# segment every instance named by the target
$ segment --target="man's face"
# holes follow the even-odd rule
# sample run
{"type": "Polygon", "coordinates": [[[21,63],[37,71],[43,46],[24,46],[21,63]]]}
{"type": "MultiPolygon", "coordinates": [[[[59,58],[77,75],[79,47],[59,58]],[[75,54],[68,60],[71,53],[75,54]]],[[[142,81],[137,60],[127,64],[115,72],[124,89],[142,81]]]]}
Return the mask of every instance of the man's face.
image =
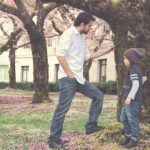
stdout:
{"type": "Polygon", "coordinates": [[[88,24],[84,24],[84,23],[81,25],[82,27],[81,33],[88,34],[88,33],[90,30],[92,26],[92,22],[91,20],[88,24]]]}

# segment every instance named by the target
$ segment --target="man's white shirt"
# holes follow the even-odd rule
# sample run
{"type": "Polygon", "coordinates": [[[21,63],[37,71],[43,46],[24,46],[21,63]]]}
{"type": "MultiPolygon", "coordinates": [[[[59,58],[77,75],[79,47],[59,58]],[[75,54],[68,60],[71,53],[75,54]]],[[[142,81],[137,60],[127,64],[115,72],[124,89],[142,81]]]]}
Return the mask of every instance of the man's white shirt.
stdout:
{"type": "MultiPolygon", "coordinates": [[[[66,60],[67,60],[68,64],[72,71],[76,79],[80,84],[84,84],[85,83],[85,79],[83,76],[83,67],[84,61],[88,60],[90,57],[90,53],[86,45],[85,38],[85,37],[82,33],[81,35],[73,25],[72,27],[71,27],[65,31],[63,33],[60,37],[56,53],[57,56],[65,56],[66,60]]],[[[64,77],[67,77],[67,75],[63,69],[61,65],[60,65],[58,73],[58,79],[60,79],[64,77]]]]}

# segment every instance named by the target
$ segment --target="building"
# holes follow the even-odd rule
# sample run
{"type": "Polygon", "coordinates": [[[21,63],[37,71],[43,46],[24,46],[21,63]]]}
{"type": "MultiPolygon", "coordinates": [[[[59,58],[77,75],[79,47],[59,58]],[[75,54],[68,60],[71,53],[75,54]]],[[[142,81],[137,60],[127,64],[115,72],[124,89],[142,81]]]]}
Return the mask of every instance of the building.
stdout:
{"type": "MultiPolygon", "coordinates": [[[[94,59],[92,65],[90,69],[89,76],[89,81],[92,82],[100,82],[111,81],[109,80],[115,81],[116,79],[116,75],[114,57],[114,53],[112,52],[108,54],[96,59],[94,59]]],[[[16,81],[19,82],[32,82],[33,80],[33,67],[32,56],[30,48],[21,48],[16,51],[16,81]]],[[[56,82],[57,80],[57,75],[59,64],[55,54],[55,48],[48,48],[48,53],[49,73],[49,82],[56,82]]],[[[8,82],[9,80],[8,72],[9,70],[9,65],[8,52],[4,52],[1,56],[0,54],[0,82],[8,82]]]]}
{"type": "MultiPolygon", "coordinates": [[[[114,53],[112,52],[108,54],[99,58],[93,60],[92,66],[91,66],[89,74],[89,81],[92,82],[106,82],[111,80],[112,81],[116,81],[116,74],[114,57],[114,53]]],[[[27,45],[23,47],[16,50],[16,81],[19,82],[32,82],[33,80],[33,68],[32,55],[30,45],[27,45]]],[[[58,41],[58,37],[56,35],[55,37],[47,39],[48,54],[49,74],[49,82],[56,82],[58,78],[57,77],[58,70],[59,64],[55,54],[56,50],[56,46],[58,41]]],[[[9,77],[8,73],[9,69],[9,52],[5,52],[0,55],[0,82],[9,82],[9,77]]],[[[96,34],[93,41],[89,40],[88,39],[89,48],[92,49],[94,48],[93,44],[95,47],[97,42],[98,44],[97,35],[101,35],[106,29],[106,23],[101,23],[101,26],[96,26],[96,34]]],[[[101,46],[102,48],[108,46],[111,42],[112,33],[111,32],[107,35],[106,39],[101,46]]],[[[3,36],[1,32],[0,35],[1,39],[2,39],[3,36]]],[[[2,43],[3,43],[1,40],[0,45],[2,43]]],[[[21,42],[24,41],[23,39],[21,42]]],[[[10,23],[9,26],[10,28],[10,23]]]]}

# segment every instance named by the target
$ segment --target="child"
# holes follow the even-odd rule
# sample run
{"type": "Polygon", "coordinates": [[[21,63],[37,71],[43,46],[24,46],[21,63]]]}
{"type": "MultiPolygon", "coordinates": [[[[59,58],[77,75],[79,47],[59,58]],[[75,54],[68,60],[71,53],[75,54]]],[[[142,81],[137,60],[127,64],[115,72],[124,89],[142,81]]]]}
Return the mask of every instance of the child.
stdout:
{"type": "Polygon", "coordinates": [[[138,142],[139,138],[140,140],[139,125],[139,113],[141,105],[142,97],[142,70],[140,64],[141,59],[144,57],[144,50],[139,48],[129,48],[131,49],[127,49],[124,53],[124,63],[126,67],[126,74],[124,84],[124,88],[123,99],[124,101],[122,109],[120,118],[121,122],[123,125],[124,136],[125,136],[123,141],[120,142],[120,146],[121,145],[127,148],[131,148],[137,146],[138,142]]]}

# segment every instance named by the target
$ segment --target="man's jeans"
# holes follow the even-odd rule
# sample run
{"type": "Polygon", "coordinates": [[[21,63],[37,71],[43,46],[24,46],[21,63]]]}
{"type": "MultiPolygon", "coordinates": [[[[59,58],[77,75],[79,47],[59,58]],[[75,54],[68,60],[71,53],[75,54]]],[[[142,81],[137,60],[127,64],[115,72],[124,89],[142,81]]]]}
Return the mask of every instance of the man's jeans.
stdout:
{"type": "Polygon", "coordinates": [[[95,124],[102,109],[103,101],[103,93],[98,89],[87,81],[86,81],[84,85],[79,84],[76,80],[75,78],[71,78],[65,77],[59,80],[59,90],[60,92],[58,104],[54,113],[54,115],[52,121],[51,128],[50,132],[49,143],[58,141],[60,138],[62,133],[63,125],[65,117],[66,114],[69,109],[72,102],[72,100],[76,92],[82,93],[83,94],[93,99],[91,105],[89,113],[89,119],[87,123],[87,126],[93,124],[95,124]]]}
{"type": "Polygon", "coordinates": [[[122,122],[124,130],[124,134],[128,136],[132,136],[130,137],[136,140],[137,140],[140,138],[139,119],[139,113],[141,105],[142,104],[138,101],[131,101],[133,102],[129,105],[124,105],[122,108],[121,116],[120,117],[120,121],[122,122]]]}

